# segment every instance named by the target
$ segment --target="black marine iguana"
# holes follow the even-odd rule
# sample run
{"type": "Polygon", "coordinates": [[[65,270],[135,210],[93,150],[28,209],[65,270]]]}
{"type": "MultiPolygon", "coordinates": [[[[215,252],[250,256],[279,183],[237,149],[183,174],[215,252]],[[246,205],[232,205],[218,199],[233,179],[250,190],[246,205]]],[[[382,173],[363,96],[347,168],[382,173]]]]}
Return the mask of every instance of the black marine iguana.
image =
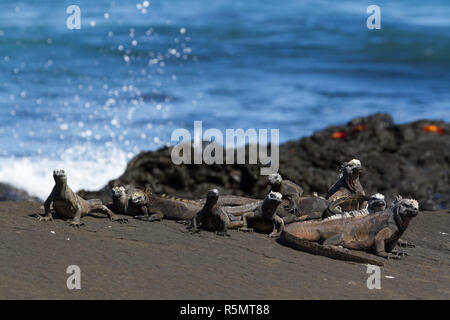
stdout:
{"type": "Polygon", "coordinates": [[[303,189],[292,181],[281,179],[283,178],[277,173],[268,176],[269,184],[272,192],[279,192],[282,196],[282,202],[277,209],[276,214],[282,218],[285,224],[288,224],[297,221],[322,218],[325,211],[328,207],[328,201],[322,197],[316,196],[308,196],[302,197],[303,189]]]}
{"type": "Polygon", "coordinates": [[[277,237],[284,228],[284,223],[283,219],[276,214],[276,210],[282,200],[282,194],[275,192],[269,192],[269,193],[264,200],[253,212],[247,213],[242,216],[243,222],[243,226],[237,230],[239,231],[252,232],[255,230],[262,233],[269,233],[269,237],[277,237]]]}
{"type": "MultiPolygon", "coordinates": [[[[359,176],[361,171],[361,163],[358,159],[354,159],[348,162],[343,163],[339,179],[328,191],[326,198],[330,201],[344,197],[354,194],[358,194],[365,195],[364,191],[359,180],[359,176]]],[[[356,208],[357,210],[362,208],[356,208]]]]}
{"type": "Polygon", "coordinates": [[[55,185],[46,201],[44,202],[45,215],[39,216],[39,220],[44,221],[52,220],[53,217],[50,205],[53,204],[53,208],[58,215],[73,219],[70,223],[71,226],[78,226],[82,225],[80,218],[93,212],[100,212],[106,214],[112,221],[125,222],[128,220],[124,219],[118,217],[102,203],[100,199],[85,200],[73,192],[67,184],[67,176],[64,170],[55,170],[53,174],[55,185]]]}
{"type": "Polygon", "coordinates": [[[225,235],[230,236],[227,230],[230,229],[235,229],[239,227],[243,226],[243,221],[238,218],[226,213],[222,207],[218,205],[219,193],[217,189],[213,189],[208,192],[206,198],[206,202],[203,207],[195,216],[191,221],[191,226],[187,228],[194,233],[198,232],[202,229],[209,231],[215,231],[219,235],[223,236],[225,235]]]}
{"type": "MultiPolygon", "coordinates": [[[[195,200],[183,199],[172,197],[154,195],[148,187],[143,193],[135,193],[135,198],[131,199],[133,208],[139,208],[143,214],[135,216],[136,219],[152,222],[162,220],[160,219],[185,220],[191,220],[203,207],[205,205],[195,200]]],[[[234,206],[220,206],[227,214],[238,216],[251,211],[260,203],[258,202],[251,202],[246,204],[234,206]]]]}
{"type": "Polygon", "coordinates": [[[282,179],[281,175],[277,173],[273,174],[270,174],[268,177],[269,184],[271,189],[270,190],[270,191],[277,192],[281,193],[283,197],[300,198],[303,194],[303,189],[299,186],[293,182],[289,180],[282,179]]]}
{"type": "Polygon", "coordinates": [[[285,227],[278,241],[282,244],[297,249],[338,259],[350,261],[364,262],[364,258],[355,256],[344,252],[335,246],[341,246],[345,248],[373,252],[378,256],[386,258],[393,258],[397,259],[406,254],[404,251],[396,251],[394,248],[398,240],[402,235],[406,229],[411,219],[415,217],[419,212],[418,202],[413,199],[402,199],[399,196],[394,203],[394,206],[381,212],[361,216],[349,217],[339,217],[333,216],[327,219],[320,221],[311,221],[294,223],[285,227]],[[323,245],[311,245],[311,242],[317,242],[323,245]]]}
{"type": "Polygon", "coordinates": [[[369,214],[378,212],[386,210],[386,202],[383,194],[378,193],[369,197],[361,194],[356,194],[336,199],[330,203],[327,209],[324,213],[323,219],[336,215],[342,215],[346,217],[369,214]],[[351,209],[362,207],[364,203],[368,203],[367,208],[360,209],[356,210],[351,209]]]}

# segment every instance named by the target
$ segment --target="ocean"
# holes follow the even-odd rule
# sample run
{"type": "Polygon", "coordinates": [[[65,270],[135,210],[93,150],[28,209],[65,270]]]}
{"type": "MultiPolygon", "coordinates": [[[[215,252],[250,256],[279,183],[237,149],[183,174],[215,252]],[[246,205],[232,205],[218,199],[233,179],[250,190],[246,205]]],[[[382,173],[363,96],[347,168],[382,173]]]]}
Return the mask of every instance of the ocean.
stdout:
{"type": "Polygon", "coordinates": [[[144,150],[155,150],[171,143],[171,133],[178,128],[193,129],[194,120],[203,120],[203,128],[231,129],[279,128],[281,142],[300,138],[328,125],[343,123],[355,117],[380,112],[390,112],[397,124],[425,118],[450,121],[450,2],[446,0],[417,1],[305,0],[301,1],[231,0],[155,0],[147,1],[125,0],[41,0],[3,1],[0,5],[0,181],[9,183],[44,199],[53,186],[52,169],[67,169],[72,189],[98,189],[121,174],[132,157],[144,150]],[[381,10],[381,30],[369,30],[366,25],[367,6],[377,4],[381,10]],[[68,29],[66,8],[76,4],[81,10],[81,29],[68,29]]]}

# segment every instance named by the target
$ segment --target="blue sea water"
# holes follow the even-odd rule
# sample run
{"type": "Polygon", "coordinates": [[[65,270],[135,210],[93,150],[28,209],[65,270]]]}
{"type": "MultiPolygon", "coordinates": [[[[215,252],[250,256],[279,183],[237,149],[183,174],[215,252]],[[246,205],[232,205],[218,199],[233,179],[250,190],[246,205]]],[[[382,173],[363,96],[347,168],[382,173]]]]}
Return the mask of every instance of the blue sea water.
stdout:
{"type": "Polygon", "coordinates": [[[387,111],[400,123],[425,118],[450,120],[450,2],[446,0],[363,1],[359,0],[270,0],[114,0],[33,0],[11,1],[2,0],[0,4],[0,181],[8,182],[44,198],[52,186],[51,172],[55,167],[69,170],[71,187],[97,189],[122,173],[128,160],[142,150],[153,150],[170,143],[171,132],[179,127],[192,130],[194,120],[203,120],[203,128],[276,128],[280,129],[280,142],[299,138],[331,124],[343,123],[354,117],[387,111]],[[381,8],[381,30],[367,30],[367,6],[375,4],[381,8]],[[68,30],[66,8],[74,4],[81,8],[81,30],[68,30]]]}

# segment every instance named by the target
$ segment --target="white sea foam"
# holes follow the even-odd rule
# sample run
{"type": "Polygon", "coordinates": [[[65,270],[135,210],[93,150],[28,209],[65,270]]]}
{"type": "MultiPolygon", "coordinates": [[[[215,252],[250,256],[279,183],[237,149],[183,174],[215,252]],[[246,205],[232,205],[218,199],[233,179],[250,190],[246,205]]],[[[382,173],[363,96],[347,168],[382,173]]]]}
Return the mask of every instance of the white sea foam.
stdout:
{"type": "Polygon", "coordinates": [[[4,182],[25,190],[32,195],[45,199],[49,194],[53,187],[54,183],[52,175],[54,169],[64,169],[68,175],[68,182],[71,188],[75,191],[82,189],[93,190],[99,189],[106,185],[109,180],[119,177],[125,170],[129,156],[127,153],[115,147],[101,149],[90,146],[78,146],[68,149],[63,153],[59,159],[51,159],[47,157],[25,157],[21,158],[5,157],[0,157],[0,181],[4,182]]]}

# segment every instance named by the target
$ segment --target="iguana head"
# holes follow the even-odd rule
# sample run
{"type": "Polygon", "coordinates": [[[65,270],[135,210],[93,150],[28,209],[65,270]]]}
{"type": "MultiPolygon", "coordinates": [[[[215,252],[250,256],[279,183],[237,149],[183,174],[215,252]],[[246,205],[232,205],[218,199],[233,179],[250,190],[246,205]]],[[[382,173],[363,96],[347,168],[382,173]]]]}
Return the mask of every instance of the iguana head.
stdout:
{"type": "Polygon", "coordinates": [[[112,188],[112,197],[115,198],[121,198],[125,196],[126,196],[126,191],[124,187],[122,186],[116,186],[112,188]]]}
{"type": "Polygon", "coordinates": [[[386,209],[386,203],[384,195],[380,194],[381,193],[377,193],[369,197],[368,204],[368,208],[369,212],[374,213],[378,212],[383,211],[386,209]]]}
{"type": "Polygon", "coordinates": [[[130,198],[132,205],[144,205],[147,203],[147,199],[145,193],[139,190],[134,190],[136,191],[133,191],[130,197],[130,198]]]}
{"type": "Polygon", "coordinates": [[[268,217],[272,217],[275,213],[277,208],[280,204],[282,201],[282,195],[281,193],[270,191],[267,195],[263,202],[262,207],[262,211],[264,215],[268,217]]]}
{"type": "Polygon", "coordinates": [[[345,173],[352,176],[359,175],[359,174],[361,171],[361,164],[360,160],[356,159],[353,159],[348,162],[343,163],[342,166],[342,170],[345,175],[345,173]]]}
{"type": "Polygon", "coordinates": [[[271,173],[268,177],[269,184],[272,186],[279,186],[281,184],[282,180],[282,178],[280,174],[276,173],[272,174],[271,173]]]}
{"type": "Polygon", "coordinates": [[[353,159],[350,161],[342,164],[341,173],[340,177],[344,177],[345,182],[347,186],[350,190],[356,191],[358,187],[358,181],[361,170],[361,162],[357,159],[353,159]]]}
{"type": "Polygon", "coordinates": [[[217,189],[213,189],[208,191],[206,197],[206,201],[208,204],[215,205],[217,202],[219,198],[219,191],[217,189]]]}
{"type": "Polygon", "coordinates": [[[53,177],[55,181],[56,184],[62,184],[67,183],[67,176],[64,170],[60,169],[57,169],[53,171],[53,177]]]}
{"type": "Polygon", "coordinates": [[[419,212],[419,205],[417,200],[413,199],[404,199],[400,196],[397,196],[395,200],[394,201],[394,207],[402,218],[411,218],[417,216],[419,212]]]}
{"type": "Polygon", "coordinates": [[[274,192],[270,191],[266,197],[266,198],[268,201],[273,202],[281,203],[282,199],[282,194],[278,192],[274,192]]]}

